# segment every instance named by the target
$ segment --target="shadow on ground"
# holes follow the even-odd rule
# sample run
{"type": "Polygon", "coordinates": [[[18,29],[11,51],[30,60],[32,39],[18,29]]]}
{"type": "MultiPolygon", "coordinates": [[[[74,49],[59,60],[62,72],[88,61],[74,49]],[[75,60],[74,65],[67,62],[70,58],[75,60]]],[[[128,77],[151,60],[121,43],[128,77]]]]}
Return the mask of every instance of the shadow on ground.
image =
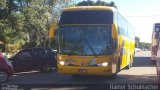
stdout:
{"type": "MultiPolygon", "coordinates": [[[[76,78],[71,78],[65,82],[65,81],[62,83],[57,83],[59,82],[52,84],[44,84],[46,83],[42,84],[20,84],[18,85],[20,89],[27,90],[110,90],[112,85],[138,85],[136,84],[145,85],[143,84],[148,85],[157,85],[157,81],[156,76],[148,75],[150,76],[140,75],[142,76],[130,75],[116,75],[118,76],[114,78],[102,77],[94,76],[90,76],[74,79],[76,78]],[[156,79],[153,79],[154,78],[156,79]]],[[[159,89],[154,89],[157,90],[159,89]]]]}
{"type": "Polygon", "coordinates": [[[153,63],[151,59],[149,58],[151,57],[135,57],[133,65],[133,67],[155,67],[156,66],[155,63],[153,63]]]}

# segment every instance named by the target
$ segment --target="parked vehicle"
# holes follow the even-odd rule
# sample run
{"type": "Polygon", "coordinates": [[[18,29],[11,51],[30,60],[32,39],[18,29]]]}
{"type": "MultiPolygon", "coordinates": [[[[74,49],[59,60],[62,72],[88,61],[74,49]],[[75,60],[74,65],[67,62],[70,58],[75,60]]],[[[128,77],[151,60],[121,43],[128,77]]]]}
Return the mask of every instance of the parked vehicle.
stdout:
{"type": "Polygon", "coordinates": [[[13,68],[10,62],[0,53],[0,83],[1,83],[5,81],[10,77],[13,75],[13,68]]]}
{"type": "Polygon", "coordinates": [[[141,50],[140,48],[135,48],[135,53],[138,52],[142,51],[141,50]]]}
{"type": "Polygon", "coordinates": [[[24,49],[20,51],[15,55],[9,59],[11,61],[14,68],[15,72],[28,71],[33,70],[40,69],[40,71],[45,72],[50,72],[52,68],[55,68],[56,66],[55,54],[53,50],[51,48],[47,48],[43,47],[44,48],[32,48],[24,49]]]}

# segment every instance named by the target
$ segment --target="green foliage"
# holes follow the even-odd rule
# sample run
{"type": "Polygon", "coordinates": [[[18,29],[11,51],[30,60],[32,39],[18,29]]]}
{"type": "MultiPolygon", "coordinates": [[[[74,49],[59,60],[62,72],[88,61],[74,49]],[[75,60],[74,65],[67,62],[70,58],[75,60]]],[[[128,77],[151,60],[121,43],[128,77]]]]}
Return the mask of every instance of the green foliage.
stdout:
{"type": "Polygon", "coordinates": [[[50,26],[52,22],[53,22],[59,19],[58,18],[62,9],[72,4],[73,5],[72,1],[70,0],[0,0],[0,42],[1,40],[4,44],[5,45],[0,45],[0,49],[1,48],[6,51],[10,52],[12,51],[16,51],[13,49],[18,49],[24,46],[25,44],[25,47],[46,46],[49,45],[49,41],[48,32],[50,26]]]}
{"type": "Polygon", "coordinates": [[[136,36],[135,39],[136,46],[137,48],[146,49],[150,50],[151,48],[151,43],[141,42],[140,43],[140,38],[136,36]]]}
{"type": "Polygon", "coordinates": [[[97,0],[97,2],[89,0],[85,1],[83,1],[78,3],[77,6],[111,6],[117,8],[117,7],[113,1],[109,3],[105,2],[106,1],[97,0]]]}
{"type": "Polygon", "coordinates": [[[1,9],[6,7],[6,0],[1,0],[0,3],[0,7],[1,9]]]}
{"type": "Polygon", "coordinates": [[[139,48],[143,49],[147,49],[150,50],[151,48],[151,43],[140,42],[139,44],[139,48]]]}
{"type": "Polygon", "coordinates": [[[139,37],[135,37],[135,47],[139,48],[137,47],[139,47],[140,38],[139,37]]]}

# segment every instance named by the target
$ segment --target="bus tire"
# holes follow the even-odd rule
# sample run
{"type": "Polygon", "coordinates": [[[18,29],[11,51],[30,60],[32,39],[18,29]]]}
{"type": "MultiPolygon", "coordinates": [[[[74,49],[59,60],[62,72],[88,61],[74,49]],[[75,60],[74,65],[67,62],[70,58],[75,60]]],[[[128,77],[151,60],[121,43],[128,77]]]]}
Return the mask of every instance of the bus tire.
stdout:
{"type": "Polygon", "coordinates": [[[133,64],[131,60],[129,64],[129,65],[126,66],[126,70],[127,69],[133,68],[132,67],[133,64]]]}
{"type": "Polygon", "coordinates": [[[125,69],[129,69],[132,68],[133,64],[133,61],[134,57],[130,56],[130,61],[129,65],[127,65],[125,69]]]}

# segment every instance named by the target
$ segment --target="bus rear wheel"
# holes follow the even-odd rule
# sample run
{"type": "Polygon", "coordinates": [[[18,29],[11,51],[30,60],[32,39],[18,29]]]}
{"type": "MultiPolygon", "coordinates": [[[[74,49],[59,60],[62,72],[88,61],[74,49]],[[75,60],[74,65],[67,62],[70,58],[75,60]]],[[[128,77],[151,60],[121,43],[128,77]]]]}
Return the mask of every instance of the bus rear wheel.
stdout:
{"type": "Polygon", "coordinates": [[[128,69],[132,68],[133,64],[133,60],[132,56],[130,56],[130,60],[129,65],[126,66],[126,69],[128,69]]]}
{"type": "Polygon", "coordinates": [[[132,63],[133,62],[129,63],[130,64],[126,66],[126,69],[128,69],[132,68],[132,63]]]}

